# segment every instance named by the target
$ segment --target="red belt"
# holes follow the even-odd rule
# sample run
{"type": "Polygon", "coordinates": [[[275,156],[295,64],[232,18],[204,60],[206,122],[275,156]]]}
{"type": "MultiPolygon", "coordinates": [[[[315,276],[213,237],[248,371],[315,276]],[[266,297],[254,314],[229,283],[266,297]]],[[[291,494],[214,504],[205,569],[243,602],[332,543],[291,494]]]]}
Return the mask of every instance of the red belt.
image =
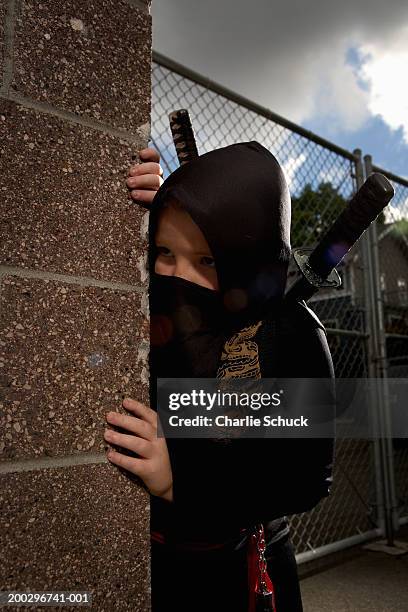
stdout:
{"type": "MultiPolygon", "coordinates": [[[[271,580],[267,572],[266,561],[264,556],[265,544],[263,527],[260,523],[256,528],[251,530],[244,528],[240,529],[241,535],[245,532],[250,536],[247,548],[248,574],[249,604],[248,612],[276,612],[275,601],[275,589],[271,580]]],[[[197,542],[177,542],[177,549],[196,552],[207,551],[225,548],[227,543],[211,543],[203,541],[197,542]]],[[[163,533],[156,531],[151,531],[150,534],[152,540],[161,544],[167,544],[166,539],[163,533]]]]}

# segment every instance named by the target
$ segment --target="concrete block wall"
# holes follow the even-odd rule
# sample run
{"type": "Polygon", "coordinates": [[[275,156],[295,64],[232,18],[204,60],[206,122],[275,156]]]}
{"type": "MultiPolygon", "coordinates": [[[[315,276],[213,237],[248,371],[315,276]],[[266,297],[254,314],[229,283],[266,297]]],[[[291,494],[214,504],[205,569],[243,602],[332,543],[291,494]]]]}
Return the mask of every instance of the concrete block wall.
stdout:
{"type": "Polygon", "coordinates": [[[146,237],[148,212],[128,199],[125,178],[138,149],[148,146],[150,130],[151,66],[151,29],[150,2],[139,0],[0,0],[0,388],[0,471],[1,537],[0,590],[91,591],[93,599],[92,610],[150,610],[149,494],[141,481],[131,477],[107,461],[103,436],[107,410],[126,412],[121,405],[126,396],[148,403],[148,331],[143,323],[147,316],[146,237]]]}

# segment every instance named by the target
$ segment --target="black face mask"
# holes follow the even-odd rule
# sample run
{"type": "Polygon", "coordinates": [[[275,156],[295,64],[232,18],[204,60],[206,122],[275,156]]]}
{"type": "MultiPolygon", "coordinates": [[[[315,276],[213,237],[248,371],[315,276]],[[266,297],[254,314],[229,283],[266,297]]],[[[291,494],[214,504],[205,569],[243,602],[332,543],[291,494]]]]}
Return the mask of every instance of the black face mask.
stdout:
{"type": "Polygon", "coordinates": [[[225,341],[225,310],[220,292],[197,284],[176,276],[159,275],[153,271],[150,281],[150,321],[151,367],[156,377],[215,377],[223,345],[225,341]]]}

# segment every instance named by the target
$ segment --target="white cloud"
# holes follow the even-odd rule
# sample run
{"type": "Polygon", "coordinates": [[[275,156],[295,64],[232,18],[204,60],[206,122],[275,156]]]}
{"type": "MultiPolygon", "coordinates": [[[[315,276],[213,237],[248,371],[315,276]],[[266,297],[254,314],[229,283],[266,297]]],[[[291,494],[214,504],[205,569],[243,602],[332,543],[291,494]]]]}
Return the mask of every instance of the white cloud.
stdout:
{"type": "Polygon", "coordinates": [[[385,47],[379,43],[362,45],[359,50],[365,57],[361,68],[362,77],[367,81],[370,90],[369,97],[369,108],[372,114],[381,116],[384,121],[393,129],[403,128],[404,139],[408,144],[408,28],[403,28],[400,32],[396,31],[394,40],[385,47]]]}
{"type": "Polygon", "coordinates": [[[190,0],[155,0],[152,5],[154,48],[162,53],[297,123],[314,118],[325,120],[333,134],[339,129],[352,131],[361,128],[372,114],[380,114],[391,127],[402,125],[407,130],[408,114],[407,110],[408,18],[408,2],[404,0],[344,0],[340,3],[324,2],[320,0],[292,0],[276,3],[269,0],[259,0],[254,5],[242,0],[209,0],[205,3],[197,3],[190,0]],[[369,90],[361,86],[359,76],[347,61],[347,52],[351,47],[360,48],[372,56],[364,63],[364,77],[370,85],[369,90]]]}
{"type": "Polygon", "coordinates": [[[396,205],[390,203],[384,210],[385,218],[387,223],[394,222],[404,219],[408,219],[408,197],[401,202],[396,205]]]}
{"type": "Polygon", "coordinates": [[[293,182],[295,178],[296,173],[300,166],[305,162],[307,158],[306,154],[303,153],[296,157],[290,157],[282,164],[282,168],[289,187],[291,189],[293,189],[293,182]]]}

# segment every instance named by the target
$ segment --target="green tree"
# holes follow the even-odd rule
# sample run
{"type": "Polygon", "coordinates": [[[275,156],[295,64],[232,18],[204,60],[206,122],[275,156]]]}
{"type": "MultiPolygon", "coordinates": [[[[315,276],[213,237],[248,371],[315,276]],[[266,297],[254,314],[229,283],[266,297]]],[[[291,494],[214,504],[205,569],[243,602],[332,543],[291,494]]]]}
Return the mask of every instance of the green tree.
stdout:
{"type": "Polygon", "coordinates": [[[324,233],[333,223],[337,217],[347,204],[346,200],[340,195],[335,187],[329,182],[321,182],[316,190],[313,190],[309,183],[305,185],[299,196],[292,196],[292,224],[291,239],[293,247],[308,246],[312,246],[318,242],[320,238],[324,233]]]}
{"type": "MultiPolygon", "coordinates": [[[[292,248],[303,246],[314,246],[334,222],[339,215],[347,206],[348,202],[330,182],[321,182],[316,190],[313,190],[310,184],[306,184],[299,196],[292,196],[292,225],[291,236],[292,248]]],[[[384,223],[385,218],[382,212],[377,219],[377,223],[384,223]]]]}

